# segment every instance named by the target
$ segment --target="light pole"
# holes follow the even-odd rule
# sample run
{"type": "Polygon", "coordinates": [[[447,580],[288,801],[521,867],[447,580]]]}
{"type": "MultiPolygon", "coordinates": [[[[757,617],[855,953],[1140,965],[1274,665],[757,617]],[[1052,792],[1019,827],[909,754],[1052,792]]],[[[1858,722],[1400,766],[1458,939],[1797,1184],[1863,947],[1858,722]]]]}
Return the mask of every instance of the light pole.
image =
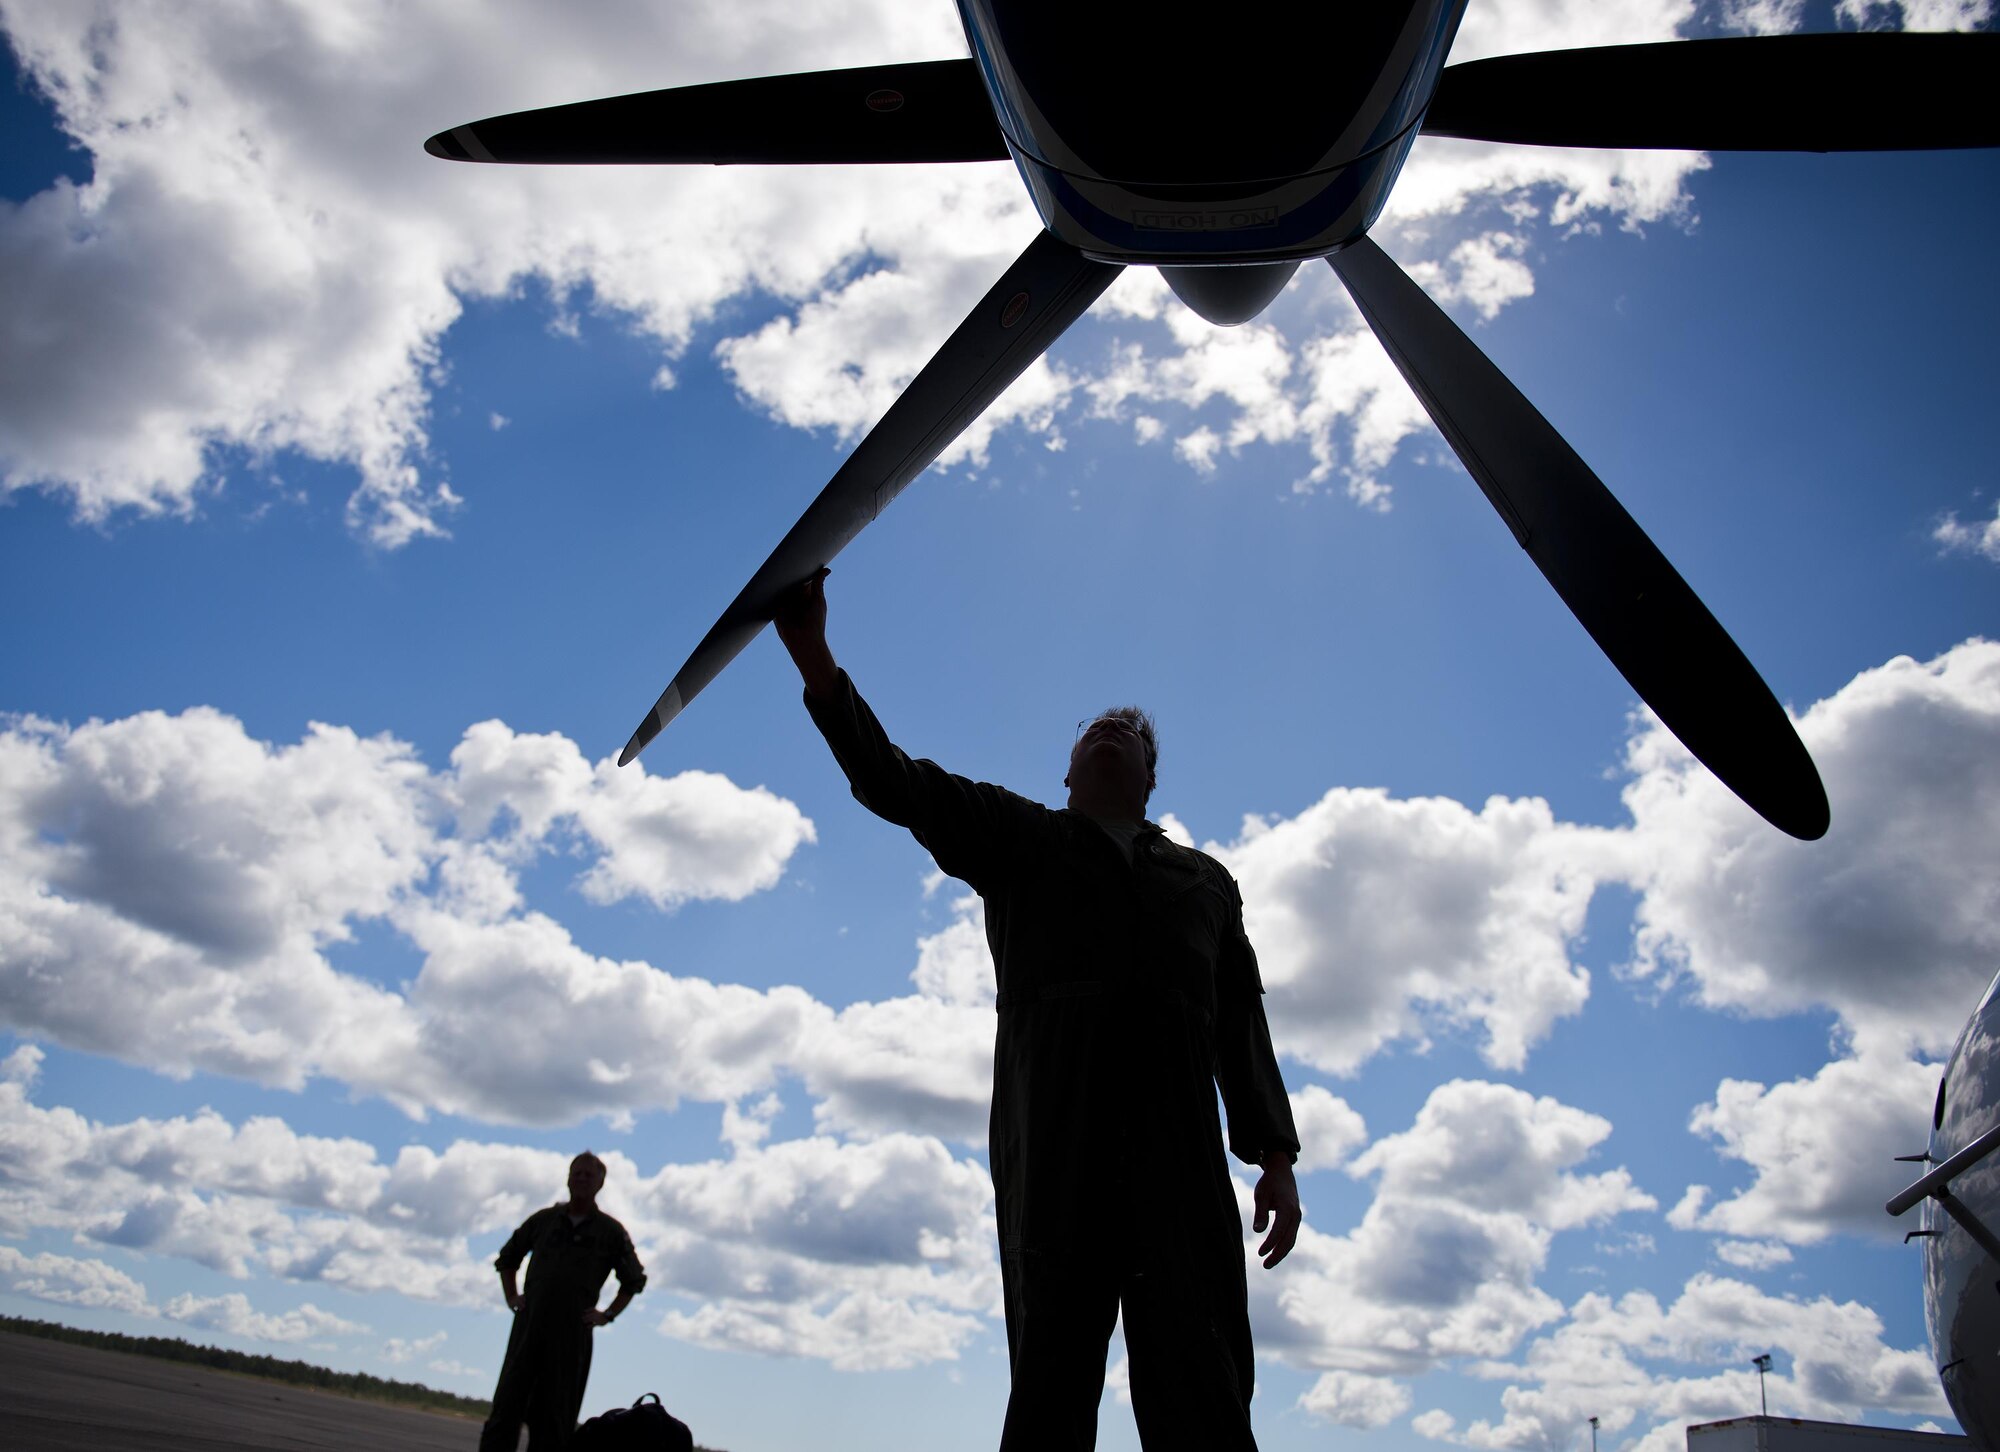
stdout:
{"type": "Polygon", "coordinates": [[[1761,1415],[1768,1417],[1768,1406],[1765,1390],[1765,1374],[1771,1369],[1772,1355],[1767,1353],[1752,1358],[1759,1375],[1760,1404],[1761,1415]]]}
{"type": "Polygon", "coordinates": [[[1593,1416],[1588,1419],[1591,1432],[1591,1452],[1597,1452],[1597,1434],[1599,1422],[1599,1417],[1593,1416]]]}

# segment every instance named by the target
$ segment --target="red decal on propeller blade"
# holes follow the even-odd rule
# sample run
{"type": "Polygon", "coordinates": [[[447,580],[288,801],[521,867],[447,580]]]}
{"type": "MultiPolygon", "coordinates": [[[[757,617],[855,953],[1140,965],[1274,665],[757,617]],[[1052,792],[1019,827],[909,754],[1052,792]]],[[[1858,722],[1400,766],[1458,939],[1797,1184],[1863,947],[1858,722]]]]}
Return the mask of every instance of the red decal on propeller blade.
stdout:
{"type": "Polygon", "coordinates": [[[1010,328],[1020,321],[1028,309],[1030,302],[1029,292],[1023,291],[1015,294],[1005,305],[1000,316],[1000,324],[1003,328],[1010,328]]]}
{"type": "Polygon", "coordinates": [[[865,103],[871,110],[879,112],[890,112],[899,109],[904,103],[904,96],[898,91],[891,89],[880,89],[869,94],[865,99],[865,103]]]}

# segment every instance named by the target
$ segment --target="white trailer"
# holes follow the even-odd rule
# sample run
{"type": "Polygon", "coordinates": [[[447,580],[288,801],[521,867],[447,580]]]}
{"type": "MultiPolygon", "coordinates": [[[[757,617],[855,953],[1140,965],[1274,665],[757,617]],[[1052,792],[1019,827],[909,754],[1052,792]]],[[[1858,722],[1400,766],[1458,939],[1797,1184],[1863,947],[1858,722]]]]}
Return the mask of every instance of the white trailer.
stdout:
{"type": "Polygon", "coordinates": [[[1688,1452],[1963,1452],[1970,1447],[1970,1439],[1962,1435],[1834,1423],[1770,1416],[1750,1416],[1688,1427],[1686,1435],[1688,1452]]]}

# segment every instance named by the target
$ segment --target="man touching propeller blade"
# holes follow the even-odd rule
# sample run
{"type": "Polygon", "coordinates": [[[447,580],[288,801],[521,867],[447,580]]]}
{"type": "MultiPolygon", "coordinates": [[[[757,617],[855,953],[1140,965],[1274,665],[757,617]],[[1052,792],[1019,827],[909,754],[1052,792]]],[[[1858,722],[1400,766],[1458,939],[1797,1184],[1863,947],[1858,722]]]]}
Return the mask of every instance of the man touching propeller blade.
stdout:
{"type": "Polygon", "coordinates": [[[1292,1166],[1300,1145],[1261,1003],[1262,987],[1236,884],[1212,857],[1174,843],[1144,813],[1156,781],[1157,743],[1151,719],[1134,707],[1115,708],[1081,724],[1064,777],[1069,803],[1059,810],[911,757],[894,745],[829,650],[823,568],[781,598],[774,623],[804,682],[806,704],[862,806],[909,831],[943,869],[981,893],[996,973],[998,1025],[988,1149],[996,1197],[1012,1382],[1001,1452],[1093,1447],[1109,1337],[1122,1309],[1135,1417],[1147,1452],[1255,1452],[1249,1413],[1254,1378],[1241,1224],[1215,1104],[1218,1082],[1227,1114],[1229,1151],[1263,1170],[1254,1193],[1258,1253],[1269,1270],[1293,1249],[1302,1217],[1292,1166]]]}
{"type": "Polygon", "coordinates": [[[619,756],[630,763],[761,630],[783,591],[837,555],[1091,305],[1124,266],[1156,267],[1182,303],[1218,326],[1243,323],[1271,304],[1306,259],[1327,259],[1417,397],[1523,549],[1641,699],[1739,798],[1781,830],[1808,841],[1826,833],[1831,815],[1819,775],[1779,700],[1707,607],[1559,432],[1368,237],[1419,135],[1545,146],[1830,152],[1999,145],[2000,34],[1757,35],[1447,60],[1469,0],[1382,0],[1364,7],[1285,2],[1202,27],[1200,73],[1258,84],[1161,85],[1190,64],[1184,27],[1132,25],[1127,6],[956,0],[970,52],[965,57],[708,83],[500,115],[437,133],[425,144],[432,155],[461,162],[596,165],[894,164],[1012,160],[1044,227],[869,433],[671,678],[619,756]]]}

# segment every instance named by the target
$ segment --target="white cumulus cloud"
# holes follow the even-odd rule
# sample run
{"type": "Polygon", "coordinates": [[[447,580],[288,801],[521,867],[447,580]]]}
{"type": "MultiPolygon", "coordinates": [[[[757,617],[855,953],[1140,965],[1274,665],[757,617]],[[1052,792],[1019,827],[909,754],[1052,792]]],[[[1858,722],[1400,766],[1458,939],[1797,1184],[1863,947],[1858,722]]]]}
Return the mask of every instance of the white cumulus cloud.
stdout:
{"type": "Polygon", "coordinates": [[[1737,1416],[1758,1402],[1757,1374],[1747,1366],[1750,1356],[1770,1351],[1781,1363],[1767,1385],[1774,1414],[1851,1422],[1871,1413],[1934,1414],[1945,1408],[1929,1355],[1888,1345],[1878,1313],[1858,1302],[1774,1296],[1738,1280],[1705,1275],[1694,1276],[1668,1306],[1649,1292],[1583,1296],[1570,1308],[1562,1325],[1533,1341],[1518,1364],[1494,1363],[1477,1369],[1486,1378],[1504,1382],[1500,1418],[1474,1421],[1451,1439],[1482,1449],[1538,1449],[1567,1445],[1587,1417],[1598,1416],[1607,1432],[1646,1452],[1667,1452],[1684,1442],[1686,1424],[1737,1416]]]}
{"type": "Polygon", "coordinates": [[[1962,522],[1955,511],[1946,513],[1935,525],[1932,536],[1945,552],[1976,554],[2000,563],[2000,507],[1996,507],[1994,518],[1983,522],[1962,522]]]}
{"type": "MultiPolygon", "coordinates": [[[[671,355],[718,302],[752,285],[797,296],[869,242],[865,218],[891,210],[913,180],[777,168],[726,179],[704,167],[666,174],[559,168],[511,172],[442,163],[420,150],[430,132],[494,112],[737,75],[964,53],[949,10],[907,12],[855,0],[805,13],[768,5],[672,10],[615,0],[558,15],[534,4],[389,6],[370,0],[224,14],[155,3],[24,3],[9,5],[5,23],[19,55],[94,163],[86,186],[59,184],[0,215],[0,244],[13,282],[0,323],[15,382],[1,428],[6,485],[56,488],[90,518],[118,509],[189,510],[228,466],[216,449],[292,450],[353,465],[361,479],[349,515],[366,535],[389,546],[444,529],[456,498],[427,454],[426,427],[438,344],[468,295],[499,296],[530,274],[627,314],[671,355]]],[[[992,189],[988,167],[915,190],[992,189]]]]}
{"type": "MultiPolygon", "coordinates": [[[[0,1084],[0,1234],[61,1233],[138,1257],[192,1260],[238,1279],[255,1275],[434,1303],[494,1308],[491,1246],[534,1210],[560,1197],[567,1155],[505,1143],[459,1140],[443,1151],[408,1145],[386,1160],[365,1142],[304,1136],[271,1117],[234,1124],[211,1111],[174,1119],[92,1122],[69,1108],[36,1106],[20,1084],[0,1084]]],[[[846,1368],[905,1366],[955,1355],[1000,1303],[990,1181],[984,1169],[929,1138],[892,1133],[859,1144],[818,1137],[738,1147],[728,1159],[640,1169],[626,1154],[608,1151],[604,1205],[630,1229],[649,1272],[648,1302],[666,1331],[704,1344],[822,1359],[846,1368]]],[[[139,1279],[105,1262],[0,1249],[0,1286],[40,1299],[154,1315],[261,1340],[302,1341],[366,1330],[309,1302],[278,1312],[256,1309],[242,1293],[176,1297],[156,1308],[139,1279]]],[[[437,1338],[389,1341],[381,1354],[401,1363],[436,1350],[437,1338]]]]}
{"type": "Polygon", "coordinates": [[[0,1284],[13,1293],[56,1304],[142,1315],[152,1312],[144,1287],[130,1275],[104,1262],[44,1253],[28,1255],[10,1246],[0,1246],[0,1284]]]}
{"type": "Polygon", "coordinates": [[[166,1318],[204,1329],[260,1341],[292,1343],[364,1331],[368,1328],[322,1310],[309,1301],[281,1313],[258,1312],[241,1292],[233,1292],[217,1297],[198,1297],[184,1293],[169,1300],[160,1310],[166,1318]]]}
{"type": "Polygon", "coordinates": [[[1623,1168],[1589,1176],[1569,1172],[1610,1135],[1613,1126],[1600,1116],[1505,1085],[1461,1080],[1444,1084],[1431,1093],[1410,1130],[1381,1138],[1354,1160],[1349,1173],[1382,1176],[1384,1193],[1426,1200],[1446,1199],[1486,1209],[1518,1213],[1552,1229],[1566,1229],[1610,1218],[1627,1210],[1655,1208],[1652,1197],[1637,1189],[1623,1168]]]}
{"type": "Polygon", "coordinates": [[[1336,1237],[1307,1224],[1282,1276],[1251,1272],[1252,1316],[1259,1347],[1294,1366],[1336,1376],[1318,1381],[1301,1404],[1321,1415],[1358,1425],[1383,1425],[1409,1408],[1399,1381],[1452,1359],[1505,1357],[1529,1333],[1561,1316],[1562,1305],[1536,1284],[1555,1234],[1655,1206],[1622,1169],[1578,1173],[1612,1131],[1607,1120],[1504,1085],[1456,1080],[1433,1091],[1408,1130],[1379,1139],[1347,1166],[1349,1175],[1377,1179],[1375,1199],[1352,1231],[1336,1237]]]}
{"type": "Polygon", "coordinates": [[[1362,1116],[1343,1099],[1316,1084],[1307,1084],[1289,1094],[1292,1112],[1301,1143],[1299,1172],[1333,1169],[1345,1165],[1351,1151],[1367,1141],[1367,1131],[1362,1116]]]}
{"type": "Polygon", "coordinates": [[[435,1108],[544,1122],[674,1101],[684,1093],[731,1099],[766,1081],[818,1006],[799,989],[752,991],[587,955],[547,916],[522,913],[514,870],[536,853],[575,844],[591,858],[578,886],[595,901],[637,893],[665,908],[692,898],[735,900],[771,885],[813,828],[789,801],[700,772],[668,778],[590,767],[564,737],[518,735],[493,721],[469,729],[448,772],[431,772],[404,743],[317,724],[289,747],[257,741],[232,717],[198,708],[67,727],[24,717],[0,728],[0,1019],[17,1029],[177,1075],[203,1069],[292,1088],[324,1075],[417,1112],[435,1108]],[[327,952],[366,922],[388,922],[425,955],[414,981],[393,989],[334,967],[327,952]],[[602,1025],[597,1061],[580,1060],[541,1031],[551,1012],[602,1025]],[[494,1068],[491,1046],[519,1041],[504,1073],[494,1068]],[[663,1059],[661,1045],[680,1045],[690,1057],[663,1059]]]}
{"type": "Polygon", "coordinates": [[[1742,1238],[1748,1243],[1720,1247],[1717,1252],[1729,1263],[1760,1269],[1775,1263],[1758,1242],[1818,1243],[1839,1232],[1874,1239],[1900,1240],[1906,1226],[1883,1213],[1883,1204],[1915,1176],[1911,1166],[1893,1163],[1896,1156],[1921,1152],[1927,1142],[1930,1110],[1940,1071],[1939,1066],[1875,1055],[1830,1062],[1811,1078],[1772,1085],[1728,1079],[1719,1084],[1714,1100],[1695,1110],[1690,1128],[1714,1141],[1720,1155],[1747,1165],[1755,1175],[1751,1185],[1711,1205],[1706,1187],[1693,1187],[1669,1218],[1679,1228],[1705,1230],[1742,1238]]]}
{"type": "Polygon", "coordinates": [[[1686,981],[1703,1006],[1766,1016],[1823,1006],[1837,1014],[1858,1048],[1896,1058],[1913,1049],[1934,1055],[1948,1048],[2000,962],[2000,643],[1973,638],[1925,663],[1902,656],[1868,671],[1805,712],[1797,727],[1818,766],[1831,803],[1832,827],[1819,843],[1799,843],[1769,829],[1656,725],[1642,731],[1629,748],[1632,877],[1642,894],[1634,971],[1645,978],[1686,981]]]}
{"type": "Polygon", "coordinates": [[[1321,1374],[1298,1402],[1303,1408],[1329,1423],[1363,1429],[1379,1428],[1398,1418],[1410,1405],[1411,1395],[1406,1385],[1387,1378],[1346,1371],[1330,1371],[1321,1374]]]}
{"type": "MultiPolygon", "coordinates": [[[[1018,179],[1005,164],[930,167],[496,168],[446,164],[420,151],[428,133],[497,112],[730,77],[964,54],[951,9],[846,0],[805,11],[773,4],[664,7],[605,0],[554,11],[519,0],[481,7],[357,0],[194,13],[158,0],[11,0],[4,18],[10,41],[92,166],[85,184],[60,183],[0,212],[0,252],[13,285],[0,302],[0,339],[12,386],[0,394],[0,489],[47,489],[70,500],[81,518],[191,512],[286,450],[348,466],[358,480],[346,511],[354,529],[385,547],[443,533],[480,481],[455,479],[428,439],[451,331],[467,299],[515,296],[531,278],[547,286],[559,321],[587,303],[638,330],[656,346],[661,383],[731,299],[777,299],[781,315],[716,341],[714,354],[749,404],[788,424],[848,438],[873,420],[1038,226],[1018,179]]],[[[1385,501],[1379,462],[1424,422],[1412,408],[1343,411],[1307,354],[1361,335],[1326,269],[1318,267],[1247,348],[1162,302],[1156,277],[1104,305],[1134,320],[1179,319],[1119,336],[1144,348],[1146,419],[1171,401],[1184,417],[1171,425],[1192,467],[1213,466],[1216,449],[1307,442],[1310,485],[1339,469],[1362,504],[1385,501]],[[1206,397],[1222,416],[1211,424],[1185,417],[1206,397]]],[[[1384,220],[1399,255],[1438,267],[1447,293],[1483,315],[1532,291],[1529,245],[1560,231],[1684,218],[1699,156],[1420,143],[1384,220]]],[[[1672,37],[1695,13],[1690,0],[1518,0],[1472,8],[1453,56],[1672,37]]],[[[999,426],[1041,431],[1053,444],[1075,402],[1124,365],[1089,328],[1058,364],[1035,364],[952,452],[977,463],[999,426]]],[[[1911,23],[1937,22],[1940,0],[1907,12],[1911,23]]]]}
{"type": "Polygon", "coordinates": [[[1727,1264],[1746,1270],[1760,1271],[1791,1263],[1793,1256],[1791,1250],[1783,1244],[1766,1241],[1746,1241],[1727,1240],[1716,1243],[1716,1256],[1727,1264]]]}
{"type": "Polygon", "coordinates": [[[448,1333],[440,1331],[424,1337],[411,1339],[393,1337],[384,1342],[380,1355],[383,1360],[393,1365],[405,1364],[442,1346],[448,1338],[448,1333]]]}
{"type": "Polygon", "coordinates": [[[1558,825],[1544,801],[1492,798],[1477,812],[1447,798],[1400,800],[1374,789],[1336,788],[1295,817],[1276,821],[1248,817],[1236,842],[1209,845],[1242,883],[1247,927],[1260,955],[1275,1040],[1281,1050],[1319,1068],[1347,1074],[1393,1039],[1420,1039],[1435,1025],[1465,1025],[1483,1031],[1482,1054],[1494,1066],[1516,1069],[1557,1020],[1580,1011],[1589,993],[1589,973],[1568,958],[1569,943],[1579,934],[1595,883],[1577,830],[1558,825]]]}

